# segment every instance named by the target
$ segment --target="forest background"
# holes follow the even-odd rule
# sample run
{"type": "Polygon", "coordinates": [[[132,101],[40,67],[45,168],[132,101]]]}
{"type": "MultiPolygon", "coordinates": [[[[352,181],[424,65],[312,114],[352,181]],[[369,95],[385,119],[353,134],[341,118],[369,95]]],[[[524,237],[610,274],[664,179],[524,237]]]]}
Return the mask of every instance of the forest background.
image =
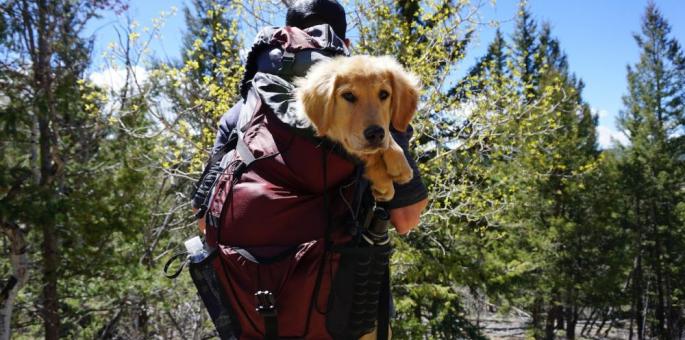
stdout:
{"type": "MultiPolygon", "coordinates": [[[[464,58],[482,32],[493,27],[481,17],[491,2],[438,0],[408,1],[375,0],[346,2],[354,54],[392,54],[422,78],[424,89],[412,148],[430,192],[430,204],[416,233],[394,239],[396,251],[391,264],[397,316],[392,332],[396,338],[478,338],[488,335],[483,315],[523,315],[523,335],[540,339],[614,335],[618,328],[628,338],[681,338],[685,332],[685,58],[679,40],[656,4],[647,2],[641,18],[634,18],[634,42],[640,52],[626,69],[627,84],[617,124],[624,142],[598,145],[598,114],[583,97],[584,82],[575,75],[551,24],[537,20],[526,3],[519,3],[511,35],[495,28],[486,50],[471,67],[464,67],[464,58]]],[[[0,225],[2,229],[0,339],[13,338],[206,338],[214,333],[187,274],[171,281],[160,275],[164,261],[182,248],[182,240],[198,232],[191,216],[188,194],[212,146],[217,120],[236,100],[244,50],[256,30],[267,24],[281,24],[286,1],[227,1],[193,0],[180,9],[186,22],[183,36],[159,36],[173,8],[146,26],[126,15],[130,4],[121,0],[7,0],[0,7],[0,225]],[[117,38],[96,54],[93,47],[102,44],[92,23],[113,13],[121,19],[113,25],[117,38]],[[184,41],[180,58],[161,58],[153,53],[151,45],[168,38],[184,41]],[[93,64],[110,68],[109,83],[98,81],[93,64]]]]}

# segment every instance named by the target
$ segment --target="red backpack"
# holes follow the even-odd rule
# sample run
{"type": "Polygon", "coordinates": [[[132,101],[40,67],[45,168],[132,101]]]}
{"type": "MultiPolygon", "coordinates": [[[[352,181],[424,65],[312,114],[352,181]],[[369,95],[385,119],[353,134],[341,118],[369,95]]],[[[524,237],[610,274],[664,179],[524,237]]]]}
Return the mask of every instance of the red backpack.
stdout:
{"type": "Polygon", "coordinates": [[[290,105],[292,85],[278,75],[258,72],[250,63],[260,51],[275,47],[280,48],[284,58],[293,58],[301,51],[314,50],[332,54],[346,53],[328,25],[324,25],[303,31],[295,28],[273,29],[270,35],[261,38],[250,53],[246,76],[241,89],[244,102],[237,125],[226,146],[210,160],[210,164],[221,158],[221,172],[214,184],[206,205],[206,245],[210,251],[208,258],[190,265],[191,275],[221,337],[247,339],[356,339],[378,326],[379,338],[386,338],[390,302],[388,261],[391,249],[387,235],[388,214],[382,209],[376,209],[366,181],[362,179],[362,164],[348,155],[336,144],[314,136],[312,130],[297,120],[290,105]]]}

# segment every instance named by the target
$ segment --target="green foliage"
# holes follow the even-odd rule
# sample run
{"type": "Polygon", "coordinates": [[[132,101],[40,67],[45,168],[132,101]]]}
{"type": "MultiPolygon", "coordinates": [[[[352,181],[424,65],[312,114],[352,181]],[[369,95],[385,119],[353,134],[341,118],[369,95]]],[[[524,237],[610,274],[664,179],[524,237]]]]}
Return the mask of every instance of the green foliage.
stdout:
{"type": "MultiPolygon", "coordinates": [[[[483,338],[475,317],[484,305],[501,307],[505,312],[517,308],[531,314],[529,336],[550,339],[561,316],[569,338],[577,320],[592,312],[611,320],[630,318],[651,337],[674,338],[683,319],[685,235],[684,164],[685,58],[668,25],[652,4],[647,9],[641,33],[634,36],[642,52],[639,62],[628,68],[629,85],[620,123],[632,144],[603,152],[596,147],[596,119],[582,95],[584,84],[571,73],[562,47],[547,23],[538,23],[523,2],[519,9],[515,32],[509,40],[498,30],[486,53],[462,80],[456,72],[478,27],[479,5],[463,1],[419,0],[405,1],[375,0],[353,2],[347,6],[353,53],[391,54],[422,79],[423,91],[411,147],[430,193],[430,203],[418,231],[395,239],[396,251],[392,259],[392,280],[397,321],[392,324],[395,338],[483,338]]],[[[15,225],[27,231],[31,281],[18,292],[12,324],[17,338],[32,338],[44,336],[45,296],[51,273],[55,275],[61,336],[77,338],[201,338],[212,335],[212,327],[187,275],[172,281],[160,276],[162,262],[178,250],[184,237],[198,233],[188,205],[190,184],[199,174],[214,139],[217,120],[235,103],[243,70],[239,52],[255,22],[266,23],[273,14],[282,15],[282,3],[195,0],[184,11],[186,26],[182,59],[167,64],[149,56],[149,46],[170,12],[143,28],[133,21],[118,29],[123,43],[110,45],[102,59],[108,68],[125,75],[122,87],[97,87],[85,74],[91,59],[90,40],[75,29],[104,9],[122,9],[119,2],[54,2],[44,14],[34,2],[10,2],[0,5],[0,52],[6,61],[0,68],[0,220],[4,235],[15,225]],[[35,74],[36,53],[26,47],[27,29],[50,39],[52,61],[35,74]],[[36,23],[45,14],[64,28],[53,32],[24,26],[21,10],[26,3],[36,23]],[[57,256],[44,249],[54,241],[57,256]]],[[[2,261],[0,271],[9,272],[13,264],[2,261]]]]}
{"type": "Polygon", "coordinates": [[[640,61],[627,69],[628,92],[624,99],[625,110],[621,112],[620,123],[632,144],[624,149],[620,162],[622,191],[628,197],[625,207],[628,212],[624,222],[632,247],[633,263],[630,284],[633,317],[638,320],[638,333],[643,333],[647,328],[652,335],[663,338],[675,338],[682,334],[683,313],[674,311],[682,310],[683,292],[675,282],[685,282],[685,267],[673,263],[685,251],[685,221],[678,214],[678,208],[684,200],[684,149],[681,135],[685,128],[685,57],[678,41],[670,37],[670,27],[656,7],[650,2],[643,18],[641,34],[635,34],[634,39],[641,50],[640,61]],[[643,309],[648,298],[656,300],[643,309]]]}

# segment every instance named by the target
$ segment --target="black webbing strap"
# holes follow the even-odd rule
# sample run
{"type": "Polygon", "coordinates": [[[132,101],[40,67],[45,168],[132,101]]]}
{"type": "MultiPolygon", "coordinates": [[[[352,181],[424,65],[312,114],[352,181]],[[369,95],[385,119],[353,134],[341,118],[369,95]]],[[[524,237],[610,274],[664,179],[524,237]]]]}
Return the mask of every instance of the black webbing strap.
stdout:
{"type": "Polygon", "coordinates": [[[377,340],[389,340],[389,333],[390,303],[390,286],[389,263],[386,267],[384,277],[381,286],[379,297],[379,304],[377,322],[377,340]]]}
{"type": "MultiPolygon", "coordinates": [[[[231,150],[235,148],[238,137],[237,133],[233,129],[229,135],[228,140],[220,149],[215,152],[217,153],[212,154],[207,162],[200,179],[202,179],[206,176],[210,169],[212,165],[213,165],[219,161],[231,150]]],[[[197,187],[200,185],[196,185],[195,191],[197,191],[197,187]]],[[[195,193],[193,191],[193,196],[195,193]]]]}
{"type": "Polygon", "coordinates": [[[187,252],[179,252],[173,256],[168,260],[164,266],[163,271],[164,275],[169,279],[174,279],[178,277],[181,273],[184,268],[188,263],[187,252]],[[178,261],[179,259],[183,259],[180,265],[176,271],[170,273],[169,268],[171,267],[172,263],[178,261]],[[183,257],[186,257],[184,260],[183,257]]]}
{"type": "MultiPolygon", "coordinates": [[[[236,148],[236,143],[240,139],[235,129],[230,132],[230,134],[227,141],[216,153],[212,154],[210,158],[206,164],[202,174],[194,186],[194,189],[190,197],[194,197],[211,169],[218,162],[222,160],[224,156],[232,150],[236,148]]],[[[216,185],[221,175],[217,173],[216,177],[207,192],[205,198],[197,212],[195,214],[195,218],[199,219],[203,217],[208,209],[208,205],[210,200],[212,188],[216,185]]]]}

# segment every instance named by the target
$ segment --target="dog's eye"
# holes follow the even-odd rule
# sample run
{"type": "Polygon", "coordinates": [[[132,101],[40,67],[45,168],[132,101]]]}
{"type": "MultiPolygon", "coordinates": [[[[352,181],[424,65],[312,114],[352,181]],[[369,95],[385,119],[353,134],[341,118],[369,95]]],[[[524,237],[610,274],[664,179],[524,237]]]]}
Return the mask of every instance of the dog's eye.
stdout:
{"type": "Polygon", "coordinates": [[[347,101],[353,103],[357,100],[357,97],[353,94],[350,92],[346,92],[342,94],[342,97],[347,101]]]}
{"type": "Polygon", "coordinates": [[[380,100],[384,100],[388,98],[389,97],[389,93],[387,91],[383,90],[382,89],[379,93],[379,96],[380,100]]]}

